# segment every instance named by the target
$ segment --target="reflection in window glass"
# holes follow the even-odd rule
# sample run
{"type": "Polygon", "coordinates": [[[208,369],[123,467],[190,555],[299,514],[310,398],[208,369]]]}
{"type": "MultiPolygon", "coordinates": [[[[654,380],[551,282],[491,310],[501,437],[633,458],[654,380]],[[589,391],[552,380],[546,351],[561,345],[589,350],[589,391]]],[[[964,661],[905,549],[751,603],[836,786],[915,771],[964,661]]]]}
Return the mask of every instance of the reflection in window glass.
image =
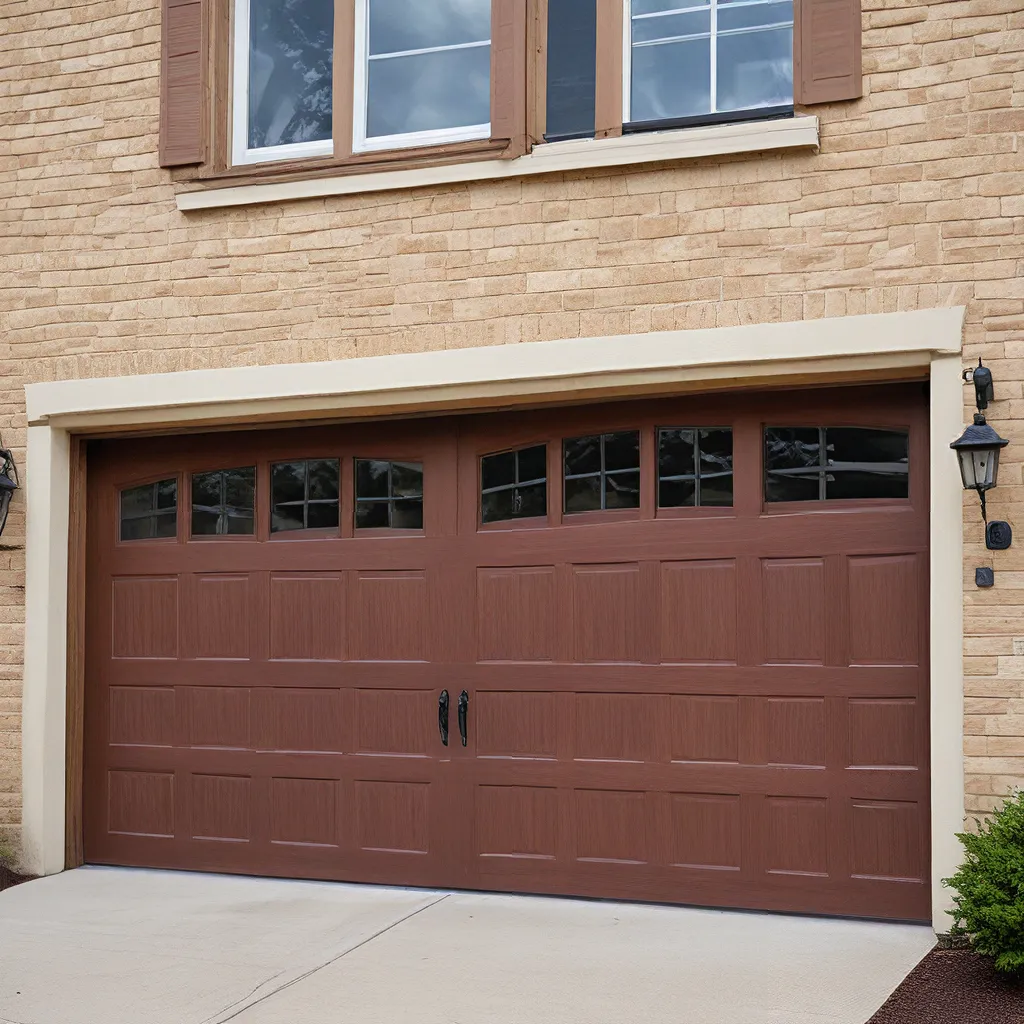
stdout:
{"type": "Polygon", "coordinates": [[[483,524],[521,518],[544,517],[547,513],[546,461],[547,457],[547,445],[536,445],[528,448],[481,457],[481,517],[483,524]]]}
{"type": "Polygon", "coordinates": [[[122,490],[120,494],[120,539],[124,541],[175,537],[177,532],[177,478],[169,478],[160,481],[122,490]]]}
{"type": "Polygon", "coordinates": [[[423,469],[421,463],[358,459],[355,462],[355,525],[357,529],[378,528],[405,529],[423,529],[423,469]]]}
{"type": "Polygon", "coordinates": [[[658,483],[658,507],[728,507],[733,505],[733,439],[731,429],[687,428],[659,429],[658,436],[659,478],[658,483]]]}
{"type": "Polygon", "coordinates": [[[271,468],[271,499],[272,507],[271,530],[277,532],[310,529],[336,529],[339,523],[339,461],[335,459],[316,459],[273,464],[271,468]]]}
{"type": "Polygon", "coordinates": [[[793,0],[749,0],[733,3],[722,0],[631,0],[630,122],[696,117],[731,111],[793,105],[793,0]]]}
{"type": "Polygon", "coordinates": [[[570,513],[619,508],[638,508],[640,503],[640,482],[639,431],[623,431],[609,434],[583,436],[564,440],[563,446],[564,466],[564,512],[570,513]]]}
{"type": "Polygon", "coordinates": [[[595,128],[596,38],[597,14],[595,0],[548,0],[546,50],[547,54],[546,106],[545,139],[550,140],[593,136],[595,128]]]}
{"type": "Polygon", "coordinates": [[[192,474],[192,524],[191,531],[193,536],[214,535],[253,535],[254,529],[255,466],[192,474]]]}
{"type": "Polygon", "coordinates": [[[332,138],[333,3],[316,0],[248,0],[249,16],[248,145],[250,149],[326,140],[332,138]]]}
{"type": "Polygon", "coordinates": [[[366,109],[357,115],[365,118],[365,136],[368,140],[420,133],[451,133],[451,137],[486,137],[490,120],[490,27],[491,0],[360,0],[367,14],[366,109]]]}
{"type": "Polygon", "coordinates": [[[769,502],[852,499],[884,499],[907,498],[909,494],[909,435],[907,431],[857,427],[817,427],[783,428],[765,428],[765,499],[769,502]]]}

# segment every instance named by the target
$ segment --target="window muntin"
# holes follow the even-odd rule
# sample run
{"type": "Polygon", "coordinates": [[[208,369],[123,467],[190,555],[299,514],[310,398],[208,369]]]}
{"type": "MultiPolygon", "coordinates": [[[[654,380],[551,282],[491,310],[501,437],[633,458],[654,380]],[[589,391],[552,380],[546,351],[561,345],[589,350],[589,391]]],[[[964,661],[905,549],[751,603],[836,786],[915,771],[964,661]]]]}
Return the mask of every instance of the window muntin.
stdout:
{"type": "Polygon", "coordinates": [[[192,474],[191,489],[192,511],[191,532],[193,536],[228,535],[254,535],[255,466],[250,466],[197,473],[192,474]]]}
{"type": "Polygon", "coordinates": [[[358,459],[355,462],[355,529],[383,528],[398,529],[423,529],[423,468],[421,463],[358,459]]]}
{"type": "Polygon", "coordinates": [[[120,491],[120,540],[127,541],[177,537],[177,478],[170,478],[120,491]]]}
{"type": "Polygon", "coordinates": [[[640,503],[640,476],[639,431],[624,431],[612,433],[584,436],[563,440],[564,488],[564,510],[566,514],[602,510],[638,508],[640,503]]]}
{"type": "Polygon", "coordinates": [[[356,34],[353,147],[356,152],[433,144],[490,137],[490,0],[356,0],[356,34]]]}
{"type": "Polygon", "coordinates": [[[733,503],[733,434],[730,428],[661,428],[658,432],[658,506],[662,508],[685,507],[730,507],[733,503]]]}
{"type": "Polygon", "coordinates": [[[793,0],[657,0],[629,0],[627,7],[626,49],[627,63],[624,79],[624,119],[625,123],[693,119],[730,112],[755,111],[761,108],[793,107],[793,0]]]}
{"type": "Polygon", "coordinates": [[[480,461],[481,483],[481,520],[484,524],[515,519],[543,517],[547,515],[547,446],[542,444],[522,449],[483,456],[480,461]]]}
{"type": "Polygon", "coordinates": [[[235,12],[233,128],[233,163],[243,163],[332,154],[334,0],[235,0],[235,12]]]}
{"type": "Polygon", "coordinates": [[[764,430],[765,501],[773,502],[855,499],[906,499],[909,495],[909,431],[861,427],[769,427],[764,430]]]}
{"type": "Polygon", "coordinates": [[[271,501],[272,505],[271,532],[279,532],[311,529],[336,529],[339,524],[339,459],[314,459],[271,464],[271,501]]]}

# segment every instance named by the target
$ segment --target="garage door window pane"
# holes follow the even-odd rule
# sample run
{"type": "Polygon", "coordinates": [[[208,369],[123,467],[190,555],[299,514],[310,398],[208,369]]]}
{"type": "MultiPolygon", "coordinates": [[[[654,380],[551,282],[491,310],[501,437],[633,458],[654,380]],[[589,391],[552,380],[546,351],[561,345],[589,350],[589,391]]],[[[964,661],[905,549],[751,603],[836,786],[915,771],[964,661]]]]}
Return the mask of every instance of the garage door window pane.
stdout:
{"type": "Polygon", "coordinates": [[[481,520],[485,523],[547,516],[546,468],[547,445],[535,445],[527,448],[481,457],[481,520]]]}
{"type": "Polygon", "coordinates": [[[589,435],[567,439],[563,443],[564,479],[564,511],[568,514],[606,509],[638,508],[640,503],[639,468],[639,431],[622,431],[600,435],[589,435]]]}
{"type": "Polygon", "coordinates": [[[339,460],[317,459],[273,464],[271,470],[272,533],[308,529],[335,529],[339,523],[339,460]]]}
{"type": "Polygon", "coordinates": [[[382,528],[419,530],[423,528],[423,468],[421,463],[363,459],[357,459],[355,465],[355,488],[356,494],[355,525],[357,529],[382,528]]]}
{"type": "Polygon", "coordinates": [[[765,498],[769,502],[852,499],[906,499],[909,494],[909,436],[908,431],[858,427],[803,427],[799,428],[769,428],[765,430],[765,498]]]}
{"type": "Polygon", "coordinates": [[[730,507],[733,503],[733,438],[731,428],[665,428],[658,431],[659,461],[658,503],[661,508],[680,507],[730,507]]]}
{"type": "Polygon", "coordinates": [[[177,478],[167,479],[123,490],[120,493],[120,538],[124,541],[175,537],[177,532],[176,510],[177,502],[177,478]]]}
{"type": "Polygon", "coordinates": [[[192,474],[192,535],[253,535],[254,528],[255,466],[192,474]]]}

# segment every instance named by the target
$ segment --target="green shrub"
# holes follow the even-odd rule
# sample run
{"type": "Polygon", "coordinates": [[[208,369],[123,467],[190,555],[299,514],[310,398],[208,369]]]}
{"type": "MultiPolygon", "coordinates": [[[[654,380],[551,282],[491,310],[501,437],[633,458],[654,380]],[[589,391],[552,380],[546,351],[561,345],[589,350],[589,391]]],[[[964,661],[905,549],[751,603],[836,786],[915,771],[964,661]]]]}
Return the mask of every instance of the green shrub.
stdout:
{"type": "Polygon", "coordinates": [[[994,958],[996,969],[1003,972],[1024,974],[1024,791],[1013,796],[985,822],[979,824],[977,833],[962,833],[957,836],[965,849],[966,857],[956,874],[943,882],[955,891],[952,938],[966,938],[974,952],[994,958]]]}

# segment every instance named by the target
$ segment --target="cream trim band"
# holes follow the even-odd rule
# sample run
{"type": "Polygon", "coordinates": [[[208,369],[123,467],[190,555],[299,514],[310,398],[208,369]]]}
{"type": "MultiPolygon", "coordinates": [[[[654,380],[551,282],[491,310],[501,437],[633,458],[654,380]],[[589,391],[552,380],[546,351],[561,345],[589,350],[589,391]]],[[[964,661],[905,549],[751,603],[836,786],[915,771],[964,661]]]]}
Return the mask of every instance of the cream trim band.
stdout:
{"type": "Polygon", "coordinates": [[[530,153],[515,159],[472,161],[402,170],[384,170],[287,182],[197,189],[176,194],[176,204],[181,212],[321,197],[368,193],[478,181],[495,180],[551,173],[795,148],[819,148],[819,124],[817,116],[799,115],[788,118],[648,133],[617,138],[575,140],[541,144],[530,153]]]}
{"type": "Polygon", "coordinates": [[[207,424],[245,424],[319,417],[350,418],[402,413],[591,400],[598,397],[821,382],[831,380],[927,376],[931,385],[930,517],[931,817],[933,926],[947,931],[949,900],[940,879],[954,872],[960,856],[955,836],[964,820],[962,612],[962,484],[947,443],[963,430],[961,352],[964,309],[960,307],[800,322],[504,346],[304,364],[208,370],[130,377],[39,383],[26,387],[28,412],[27,491],[28,510],[25,659],[22,738],[23,764],[23,867],[31,873],[54,873],[64,868],[66,643],[71,433],[160,429],[184,430],[207,424]]]}

